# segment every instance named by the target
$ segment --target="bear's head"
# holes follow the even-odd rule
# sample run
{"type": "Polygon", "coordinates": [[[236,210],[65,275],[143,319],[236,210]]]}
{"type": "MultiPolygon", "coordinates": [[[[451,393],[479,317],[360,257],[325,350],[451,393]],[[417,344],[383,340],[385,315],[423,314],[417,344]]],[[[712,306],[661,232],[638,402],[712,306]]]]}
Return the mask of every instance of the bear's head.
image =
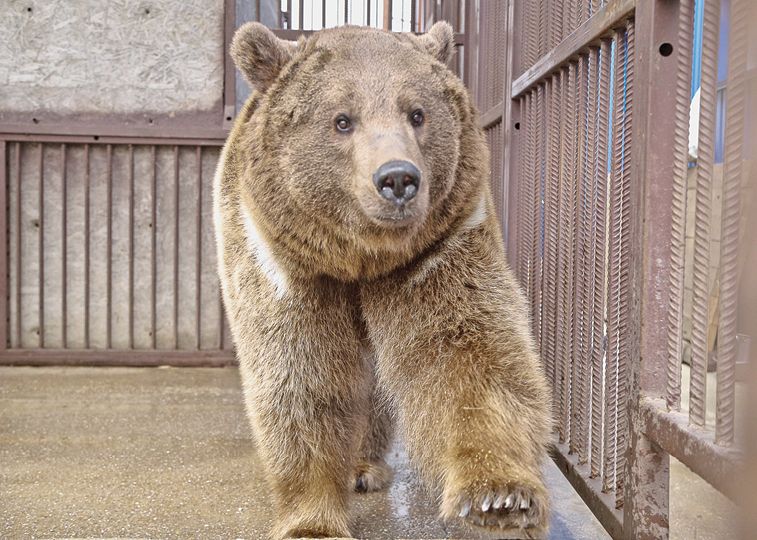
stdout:
{"type": "MultiPolygon", "coordinates": [[[[455,48],[452,28],[446,22],[438,22],[424,35],[399,34],[349,26],[321,31],[297,42],[283,41],[259,23],[247,23],[237,31],[230,51],[235,64],[256,91],[248,103],[245,148],[250,154],[247,184],[259,213],[269,222],[303,219],[319,225],[308,228],[307,235],[324,237],[302,241],[311,244],[352,243],[368,257],[381,258],[382,253],[403,253],[406,260],[425,245],[430,245],[461,209],[475,182],[460,178],[461,142],[465,131],[473,131],[474,145],[480,145],[480,134],[474,124],[471,104],[462,82],[445,67],[455,48]]],[[[476,149],[477,157],[486,159],[484,150],[476,149]]]]}

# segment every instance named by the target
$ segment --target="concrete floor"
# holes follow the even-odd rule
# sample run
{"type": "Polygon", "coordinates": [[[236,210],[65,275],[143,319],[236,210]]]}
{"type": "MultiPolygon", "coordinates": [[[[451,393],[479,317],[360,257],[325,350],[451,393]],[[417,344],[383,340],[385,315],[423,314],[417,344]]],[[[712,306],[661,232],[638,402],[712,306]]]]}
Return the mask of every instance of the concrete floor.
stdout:
{"type": "MultiPolygon", "coordinates": [[[[268,492],[263,484],[242,405],[238,374],[235,369],[23,368],[0,368],[0,538],[58,537],[203,538],[264,538],[270,524],[268,492]]],[[[396,478],[387,492],[355,496],[353,533],[360,538],[379,539],[410,538],[478,538],[465,529],[439,522],[435,503],[423,490],[409,466],[401,446],[397,445],[390,455],[396,478]]],[[[554,509],[550,539],[608,539],[601,526],[551,461],[546,468],[554,509]]]]}

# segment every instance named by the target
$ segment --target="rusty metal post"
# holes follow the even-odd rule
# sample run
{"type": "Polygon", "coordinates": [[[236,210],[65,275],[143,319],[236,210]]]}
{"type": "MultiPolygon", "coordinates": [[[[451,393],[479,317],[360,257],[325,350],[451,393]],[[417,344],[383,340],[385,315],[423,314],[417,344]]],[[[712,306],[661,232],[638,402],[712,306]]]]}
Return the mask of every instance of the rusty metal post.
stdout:
{"type": "Polygon", "coordinates": [[[392,0],[384,0],[383,5],[383,29],[388,31],[392,31],[392,0]]]}
{"type": "MultiPolygon", "coordinates": [[[[464,25],[464,30],[465,34],[464,39],[464,81],[472,96],[478,96],[479,60],[479,56],[480,48],[479,43],[480,27],[479,23],[480,19],[477,2],[467,2],[464,25]]],[[[414,28],[419,29],[420,25],[416,20],[414,28]]]]}
{"type": "Polygon", "coordinates": [[[0,224],[2,224],[2,230],[0,230],[0,351],[7,349],[9,332],[8,323],[9,320],[8,311],[9,278],[8,263],[8,244],[9,224],[7,224],[7,205],[8,182],[7,171],[9,170],[8,149],[7,141],[0,141],[0,224]]]}
{"type": "Polygon", "coordinates": [[[671,255],[670,238],[672,219],[675,152],[675,93],[669,90],[676,87],[678,51],[666,55],[668,48],[660,44],[675,44],[679,15],[679,3],[665,0],[644,0],[637,3],[633,87],[636,94],[631,161],[631,207],[635,209],[632,215],[631,233],[632,243],[631,284],[632,306],[628,400],[629,418],[629,439],[625,472],[624,537],[631,539],[663,539],[668,538],[669,456],[645,435],[640,413],[640,399],[644,397],[665,398],[667,383],[667,326],[661,323],[667,320],[670,294],[669,280],[671,255]]]}
{"type": "Polygon", "coordinates": [[[675,52],[677,57],[675,140],[675,163],[673,183],[671,242],[670,302],[669,306],[667,406],[671,410],[680,410],[681,374],[681,366],[683,354],[683,313],[686,207],[686,197],[688,166],[688,149],[691,76],[691,56],[694,9],[694,0],[680,0],[678,27],[678,33],[675,52]]]}
{"type": "Polygon", "coordinates": [[[720,315],[718,337],[716,443],[729,447],[734,441],[734,430],[736,402],[735,389],[737,350],[737,305],[739,282],[739,246],[740,236],[742,166],[745,145],[743,139],[747,103],[746,72],[747,66],[748,0],[731,0],[731,26],[726,114],[725,159],[722,218],[720,315]]]}
{"type": "MultiPolygon", "coordinates": [[[[521,225],[518,220],[518,201],[517,197],[519,178],[519,165],[525,142],[525,132],[521,124],[525,111],[522,107],[522,99],[510,99],[510,93],[508,88],[505,103],[505,116],[502,121],[507,122],[509,112],[510,128],[510,137],[506,134],[506,152],[509,151],[510,155],[506,161],[505,176],[504,180],[508,199],[506,207],[507,214],[504,218],[506,227],[505,242],[509,263],[512,268],[516,268],[520,255],[518,251],[518,241],[521,231],[521,225]]],[[[523,41],[512,38],[512,33],[516,31],[517,23],[523,16],[523,3],[515,0],[508,0],[508,22],[507,26],[510,37],[508,42],[512,45],[509,64],[511,74],[522,62],[523,41]]]]}
{"type": "Polygon", "coordinates": [[[719,34],[720,0],[708,0],[704,5],[704,17],[702,37],[701,96],[696,193],[692,317],[690,399],[690,424],[704,428],[706,418],[707,368],[710,349],[709,342],[710,305],[711,287],[710,281],[712,204],[715,148],[717,85],[717,51],[719,34]]]}

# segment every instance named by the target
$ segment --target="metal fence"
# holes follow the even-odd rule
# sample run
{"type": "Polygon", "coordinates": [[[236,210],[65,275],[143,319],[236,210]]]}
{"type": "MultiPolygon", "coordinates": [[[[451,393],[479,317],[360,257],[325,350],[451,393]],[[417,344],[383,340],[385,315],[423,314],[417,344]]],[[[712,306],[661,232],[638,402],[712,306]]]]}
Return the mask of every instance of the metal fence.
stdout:
{"type": "Polygon", "coordinates": [[[481,121],[492,145],[492,178],[511,261],[528,296],[533,329],[552,388],[557,430],[555,459],[613,537],[663,538],[668,536],[669,456],[674,456],[732,499],[739,457],[736,429],[736,370],[739,351],[746,357],[748,337],[738,333],[737,302],[739,280],[740,202],[745,184],[743,142],[746,81],[746,0],[732,0],[725,115],[726,150],[721,186],[714,181],[719,1],[705,0],[698,160],[691,169],[688,147],[694,0],[577,0],[540,2],[480,2],[477,33],[468,37],[480,62],[474,87],[482,112],[481,121]],[[688,378],[682,374],[686,317],[691,319],[691,358],[688,378]],[[687,267],[693,273],[693,298],[689,306],[684,300],[687,267]],[[707,382],[715,377],[717,400],[707,400],[707,382]],[[686,246],[686,223],[696,231],[693,245],[686,246]],[[716,280],[713,274],[713,249],[719,247],[716,280]],[[708,373],[708,358],[715,358],[716,374],[708,373]],[[688,185],[697,195],[687,207],[688,185]]]}

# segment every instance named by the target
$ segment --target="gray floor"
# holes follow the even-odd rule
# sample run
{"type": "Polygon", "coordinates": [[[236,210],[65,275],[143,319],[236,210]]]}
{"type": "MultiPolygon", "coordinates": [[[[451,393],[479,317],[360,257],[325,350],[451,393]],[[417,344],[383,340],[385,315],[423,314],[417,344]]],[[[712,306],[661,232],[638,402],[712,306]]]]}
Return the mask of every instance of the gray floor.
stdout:
{"type": "MultiPolygon", "coordinates": [[[[237,372],[233,369],[16,368],[0,368],[0,538],[40,537],[263,538],[270,524],[268,492],[262,483],[243,410],[237,372]]],[[[396,478],[387,492],[356,497],[354,534],[370,539],[476,537],[464,529],[439,522],[435,504],[419,485],[399,444],[390,455],[396,478]]],[[[606,538],[603,529],[553,465],[546,468],[555,507],[551,537],[565,539],[606,538]]]]}
{"type": "MultiPolygon", "coordinates": [[[[268,493],[260,474],[242,405],[236,369],[0,368],[0,538],[57,537],[204,538],[263,538],[270,524],[268,493]]],[[[418,483],[399,444],[390,455],[396,478],[387,492],[356,497],[354,533],[361,538],[379,539],[412,538],[477,538],[474,534],[453,524],[443,524],[436,518],[436,505],[418,483]]],[[[671,517],[687,526],[678,538],[725,538],[722,532],[729,519],[727,502],[713,497],[709,486],[692,483],[691,474],[677,466],[673,470],[674,494],[680,492],[685,505],[671,502],[671,517]]],[[[604,530],[551,462],[546,470],[554,508],[550,539],[607,539],[604,530]]]]}

